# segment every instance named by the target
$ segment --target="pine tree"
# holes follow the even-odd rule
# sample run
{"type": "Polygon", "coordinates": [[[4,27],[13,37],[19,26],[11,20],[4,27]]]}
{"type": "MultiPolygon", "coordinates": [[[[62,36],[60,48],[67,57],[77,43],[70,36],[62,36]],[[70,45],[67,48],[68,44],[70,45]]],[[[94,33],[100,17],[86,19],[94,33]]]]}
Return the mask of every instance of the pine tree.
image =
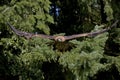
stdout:
{"type": "MultiPolygon", "coordinates": [[[[16,77],[16,76],[18,77],[14,79],[16,80],[18,78],[22,80],[33,79],[37,80],[36,79],[40,80],[43,79],[43,74],[41,70],[41,67],[44,60],[46,60],[44,52],[44,49],[46,52],[48,48],[45,42],[48,42],[45,40],[41,39],[27,40],[23,39],[25,38],[21,38],[12,33],[12,32],[8,26],[7,26],[6,22],[8,22],[10,23],[18,29],[26,31],[35,33],[36,32],[41,33],[50,34],[50,30],[48,26],[48,24],[53,23],[53,18],[49,14],[50,5],[50,1],[48,0],[35,0],[37,1],[31,0],[19,0],[21,1],[13,0],[8,0],[10,1],[5,0],[1,0],[0,3],[1,4],[0,9],[1,12],[0,17],[0,50],[0,58],[1,56],[0,65],[0,74],[1,78],[9,80],[11,76],[16,77]]],[[[48,52],[52,53],[53,52],[49,51],[48,52]]],[[[15,78],[10,79],[12,80],[15,78]]]]}
{"type": "Polygon", "coordinates": [[[118,23],[117,28],[109,30],[110,31],[95,37],[85,38],[87,37],[71,40],[61,44],[48,39],[35,38],[28,40],[25,39],[16,35],[11,31],[6,22],[10,22],[16,28],[23,31],[31,32],[35,33],[36,32],[46,34],[51,34],[55,35],[58,33],[64,33],[68,35],[79,33],[94,31],[101,29],[106,26],[110,26],[116,19],[120,19],[119,15],[120,13],[120,5],[119,1],[115,0],[114,1],[108,0],[63,0],[65,1],[57,0],[51,0],[51,2],[48,0],[0,0],[0,12],[1,10],[0,19],[0,80],[118,80],[120,77],[119,72],[120,74],[120,55],[119,57],[120,51],[120,32],[119,28],[120,26],[118,23]],[[51,4],[55,6],[53,11],[54,15],[53,18],[50,14],[51,4]],[[60,7],[59,16],[55,15],[56,11],[56,7],[60,7]],[[53,19],[54,16],[54,21],[53,19]]]}

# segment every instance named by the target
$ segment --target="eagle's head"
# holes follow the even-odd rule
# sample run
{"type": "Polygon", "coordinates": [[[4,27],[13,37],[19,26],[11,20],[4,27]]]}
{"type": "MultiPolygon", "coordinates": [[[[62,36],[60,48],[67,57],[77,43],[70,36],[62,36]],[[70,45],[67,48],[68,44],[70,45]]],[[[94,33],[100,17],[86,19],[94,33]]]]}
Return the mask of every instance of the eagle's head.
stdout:
{"type": "Polygon", "coordinates": [[[63,36],[57,36],[56,38],[55,36],[55,41],[62,42],[66,41],[65,40],[65,37],[63,36]]]}

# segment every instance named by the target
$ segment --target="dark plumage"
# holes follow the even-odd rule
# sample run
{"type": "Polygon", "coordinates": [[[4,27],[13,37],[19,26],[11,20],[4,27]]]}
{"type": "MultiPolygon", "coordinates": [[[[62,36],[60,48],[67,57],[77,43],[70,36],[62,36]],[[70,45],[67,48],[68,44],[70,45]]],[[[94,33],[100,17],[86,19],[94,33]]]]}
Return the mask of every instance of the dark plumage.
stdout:
{"type": "Polygon", "coordinates": [[[115,27],[118,22],[118,19],[116,22],[111,25],[111,26],[101,30],[95,31],[97,32],[84,33],[80,34],[76,34],[68,36],[55,36],[40,34],[35,34],[21,31],[16,29],[9,23],[7,23],[9,26],[15,33],[16,34],[20,36],[22,36],[28,39],[35,37],[45,38],[50,39],[61,42],[65,42],[64,41],[73,39],[81,37],[90,36],[95,36],[103,33],[106,32],[112,28],[115,27]]]}

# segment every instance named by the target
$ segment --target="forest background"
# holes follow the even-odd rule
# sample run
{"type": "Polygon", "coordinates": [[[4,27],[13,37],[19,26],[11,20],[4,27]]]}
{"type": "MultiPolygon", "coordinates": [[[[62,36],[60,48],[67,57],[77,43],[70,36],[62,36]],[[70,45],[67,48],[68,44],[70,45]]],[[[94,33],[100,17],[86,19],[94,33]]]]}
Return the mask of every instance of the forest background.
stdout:
{"type": "Polygon", "coordinates": [[[103,34],[101,34],[95,37],[84,37],[76,39],[71,40],[63,43],[59,42],[60,43],[47,39],[38,38],[34,38],[27,40],[22,37],[15,35],[5,22],[11,23],[15,28],[24,31],[33,33],[37,33],[50,35],[69,35],[94,31],[99,30],[112,25],[116,20],[120,20],[120,0],[0,0],[0,57],[0,80],[119,80],[120,78],[120,26],[120,22],[113,28],[109,31],[103,34]]]}

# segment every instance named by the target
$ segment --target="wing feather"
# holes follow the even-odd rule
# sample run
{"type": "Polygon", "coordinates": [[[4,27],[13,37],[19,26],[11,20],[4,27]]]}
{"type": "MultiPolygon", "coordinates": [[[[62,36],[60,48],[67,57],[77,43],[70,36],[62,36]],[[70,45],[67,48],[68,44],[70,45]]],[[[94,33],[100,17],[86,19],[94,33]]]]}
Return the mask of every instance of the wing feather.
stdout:
{"type": "Polygon", "coordinates": [[[65,39],[68,40],[81,37],[89,36],[93,37],[91,36],[97,36],[99,34],[106,32],[112,28],[116,26],[116,25],[119,21],[118,19],[117,21],[113,23],[110,27],[94,32],[86,33],[81,34],[77,34],[69,36],[65,36],[65,39]]]}
{"type": "Polygon", "coordinates": [[[38,37],[43,38],[54,39],[54,36],[52,36],[41,34],[35,34],[22,31],[16,29],[9,23],[7,23],[11,29],[15,32],[16,35],[24,37],[28,39],[32,38],[33,37],[38,37]]]}
{"type": "MultiPolygon", "coordinates": [[[[76,34],[68,36],[62,36],[63,39],[64,37],[64,41],[72,39],[82,37],[89,36],[93,37],[91,36],[97,36],[99,34],[106,32],[112,28],[116,26],[116,25],[119,21],[118,19],[116,22],[111,25],[111,26],[101,30],[94,32],[86,33],[80,34],[76,34]]],[[[22,36],[28,39],[32,38],[33,37],[37,37],[51,39],[55,40],[57,39],[55,38],[59,36],[54,36],[41,34],[35,34],[22,31],[16,29],[9,23],[7,23],[9,26],[17,35],[22,36]]]]}

